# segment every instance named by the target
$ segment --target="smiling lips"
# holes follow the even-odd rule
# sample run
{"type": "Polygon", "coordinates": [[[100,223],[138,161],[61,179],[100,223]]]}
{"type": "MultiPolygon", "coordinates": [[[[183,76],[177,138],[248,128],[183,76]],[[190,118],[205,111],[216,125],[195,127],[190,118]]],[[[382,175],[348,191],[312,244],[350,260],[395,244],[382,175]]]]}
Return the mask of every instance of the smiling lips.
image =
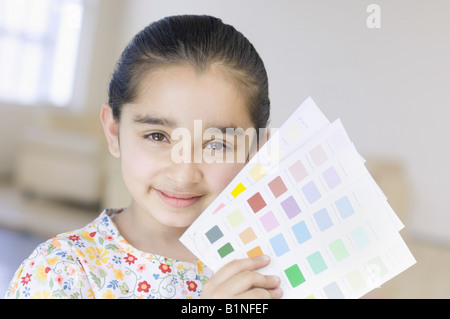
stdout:
{"type": "Polygon", "coordinates": [[[155,190],[160,197],[163,201],[165,203],[169,206],[176,208],[186,208],[191,206],[197,202],[202,196],[201,195],[176,193],[165,191],[164,192],[160,190],[156,189],[155,190]]]}

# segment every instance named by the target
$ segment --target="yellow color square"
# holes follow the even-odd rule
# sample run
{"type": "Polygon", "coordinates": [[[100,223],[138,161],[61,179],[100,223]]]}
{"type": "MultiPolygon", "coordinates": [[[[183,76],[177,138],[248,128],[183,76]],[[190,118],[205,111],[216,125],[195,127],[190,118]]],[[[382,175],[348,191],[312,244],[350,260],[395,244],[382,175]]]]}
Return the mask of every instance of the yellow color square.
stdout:
{"type": "Polygon", "coordinates": [[[267,170],[259,163],[256,163],[253,168],[249,171],[249,175],[252,177],[255,182],[267,174],[267,170]]]}
{"type": "Polygon", "coordinates": [[[234,189],[231,193],[232,196],[236,198],[239,194],[243,192],[246,188],[242,183],[239,183],[234,189]]]}
{"type": "Polygon", "coordinates": [[[285,132],[285,137],[288,139],[289,143],[294,144],[294,145],[299,142],[302,137],[302,133],[300,129],[299,129],[297,125],[292,124],[285,132]]]}
{"type": "Polygon", "coordinates": [[[356,269],[351,272],[347,274],[346,275],[345,277],[350,286],[354,292],[356,292],[366,287],[366,282],[361,273],[356,269]]]}
{"type": "Polygon", "coordinates": [[[227,219],[230,225],[234,228],[240,225],[244,220],[244,218],[241,213],[238,209],[236,209],[230,213],[227,217],[227,219]]]}

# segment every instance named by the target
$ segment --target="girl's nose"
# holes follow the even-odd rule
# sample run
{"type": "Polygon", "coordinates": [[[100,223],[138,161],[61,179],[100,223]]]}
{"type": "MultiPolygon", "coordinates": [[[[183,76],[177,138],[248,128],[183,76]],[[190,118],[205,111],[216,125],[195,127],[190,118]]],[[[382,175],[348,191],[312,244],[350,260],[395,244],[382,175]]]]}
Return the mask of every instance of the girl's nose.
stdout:
{"type": "Polygon", "coordinates": [[[201,164],[193,163],[171,163],[166,169],[166,177],[174,183],[178,187],[183,188],[200,182],[202,178],[202,172],[200,168],[201,164]]]}

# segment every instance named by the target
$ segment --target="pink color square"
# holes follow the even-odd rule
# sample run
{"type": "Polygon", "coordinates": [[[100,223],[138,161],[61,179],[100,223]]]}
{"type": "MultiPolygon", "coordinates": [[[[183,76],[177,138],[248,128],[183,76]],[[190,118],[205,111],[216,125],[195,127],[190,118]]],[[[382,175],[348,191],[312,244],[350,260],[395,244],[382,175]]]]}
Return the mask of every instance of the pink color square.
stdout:
{"type": "Polygon", "coordinates": [[[272,211],[269,211],[269,212],[261,217],[260,220],[261,223],[267,232],[268,232],[279,226],[279,223],[272,211]]]}
{"type": "Polygon", "coordinates": [[[322,164],[327,160],[327,156],[321,145],[317,145],[316,147],[309,152],[309,154],[311,157],[311,158],[316,166],[320,166],[322,164]]]}
{"type": "Polygon", "coordinates": [[[295,181],[298,182],[307,176],[308,174],[304,166],[300,160],[299,160],[289,167],[289,170],[295,181]]]}
{"type": "Polygon", "coordinates": [[[215,214],[216,213],[224,207],[225,207],[225,204],[223,203],[221,203],[213,212],[212,214],[215,214]]]}
{"type": "Polygon", "coordinates": [[[288,190],[287,189],[280,176],[278,176],[269,183],[268,185],[275,197],[278,197],[288,190]]]}

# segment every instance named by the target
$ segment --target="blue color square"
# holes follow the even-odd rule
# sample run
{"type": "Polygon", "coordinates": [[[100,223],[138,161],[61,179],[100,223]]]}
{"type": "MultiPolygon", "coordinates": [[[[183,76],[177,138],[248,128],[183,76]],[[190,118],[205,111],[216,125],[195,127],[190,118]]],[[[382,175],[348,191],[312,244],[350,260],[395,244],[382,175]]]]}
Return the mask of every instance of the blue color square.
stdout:
{"type": "Polygon", "coordinates": [[[328,299],[345,299],[345,297],[339,287],[336,282],[332,282],[323,288],[323,290],[326,295],[328,299]]]}
{"type": "Polygon", "coordinates": [[[295,236],[297,239],[298,243],[302,244],[303,243],[311,238],[311,235],[304,221],[302,221],[298,223],[291,227],[293,231],[295,236]]]}
{"type": "Polygon", "coordinates": [[[212,245],[212,243],[213,243],[222,237],[223,237],[223,234],[219,227],[217,225],[213,227],[208,231],[206,232],[206,236],[212,245]]]}
{"type": "Polygon", "coordinates": [[[340,215],[343,219],[345,219],[354,214],[355,212],[347,196],[345,196],[339,199],[340,200],[335,201],[335,203],[340,215]]]}
{"type": "Polygon", "coordinates": [[[270,242],[275,253],[278,257],[284,254],[289,251],[289,248],[285,239],[282,234],[279,234],[270,239],[270,242]]]}
{"type": "Polygon", "coordinates": [[[315,215],[313,215],[318,226],[321,231],[324,231],[332,226],[333,226],[333,222],[332,222],[330,217],[326,209],[324,208],[313,214],[315,215]]]}
{"type": "Polygon", "coordinates": [[[309,183],[302,187],[302,191],[310,204],[314,203],[316,201],[321,198],[321,195],[316,185],[313,181],[309,182],[309,183]]]}

